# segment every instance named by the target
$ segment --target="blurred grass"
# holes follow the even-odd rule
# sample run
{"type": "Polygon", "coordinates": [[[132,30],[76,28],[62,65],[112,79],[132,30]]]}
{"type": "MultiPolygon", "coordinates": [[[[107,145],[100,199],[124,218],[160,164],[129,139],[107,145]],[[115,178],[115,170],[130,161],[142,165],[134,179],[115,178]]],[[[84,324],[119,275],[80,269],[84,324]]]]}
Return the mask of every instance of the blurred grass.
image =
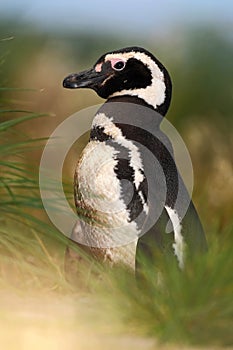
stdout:
{"type": "MultiPolygon", "coordinates": [[[[67,239],[50,224],[45,215],[39,194],[38,181],[38,166],[43,144],[50,132],[68,115],[81,108],[97,103],[99,99],[90,92],[64,92],[61,86],[62,78],[73,69],[77,70],[90,64],[103,52],[125,45],[124,40],[103,41],[106,47],[100,47],[94,36],[88,43],[86,36],[65,38],[18,31],[16,39],[0,42],[0,72],[2,84],[0,91],[0,276],[2,315],[0,319],[4,348],[14,349],[45,348],[55,349],[94,348],[150,349],[154,348],[181,349],[183,344],[214,348],[232,345],[233,311],[232,297],[233,293],[231,252],[233,232],[232,219],[233,197],[232,172],[232,101],[231,97],[232,45],[227,39],[211,31],[195,32],[187,37],[184,44],[186,51],[169,53],[169,48],[165,49],[167,65],[174,81],[174,98],[169,117],[179,129],[188,145],[194,164],[196,185],[194,197],[205,226],[210,247],[207,255],[187,264],[185,271],[181,273],[171,262],[159,256],[159,263],[163,272],[161,283],[156,283],[155,272],[148,267],[145,279],[151,283],[139,288],[135,282],[134,277],[123,270],[107,271],[98,266],[94,270],[88,264],[82,268],[78,285],[72,285],[65,279],[63,263],[67,239]],[[157,341],[177,343],[177,347],[162,345],[157,341]],[[53,118],[44,116],[45,111],[54,114],[53,118]],[[12,340],[12,334],[19,339],[18,345],[12,340]],[[24,50],[19,49],[24,42],[24,50]],[[36,109],[38,113],[28,112],[36,109]]],[[[70,197],[74,162],[79,149],[71,157],[71,163],[66,165],[64,177],[69,178],[67,193],[70,197]]],[[[14,34],[8,25],[1,25],[1,37],[6,38],[14,34]]]]}
{"type": "MultiPolygon", "coordinates": [[[[34,139],[26,138],[16,132],[15,127],[19,124],[35,118],[42,117],[41,115],[22,111],[0,109],[0,114],[3,120],[0,124],[0,165],[1,169],[0,180],[0,238],[1,264],[0,285],[12,284],[17,288],[23,288],[27,289],[34,285],[41,287],[47,285],[51,288],[55,288],[57,282],[55,278],[50,278],[56,276],[61,281],[65,279],[61,272],[61,267],[57,266],[50,255],[43,242],[39,232],[46,230],[47,236],[51,236],[51,230],[49,225],[36,214],[43,208],[39,194],[37,170],[33,167],[33,160],[29,164],[27,160],[30,156],[30,152],[36,148],[41,148],[44,140],[40,138],[34,139]],[[10,115],[17,113],[25,113],[25,115],[10,119],[10,115]],[[46,284],[42,279],[46,280],[46,284]]],[[[53,241],[58,241],[58,235],[54,229],[53,236],[53,241]]]]}
{"type": "Polygon", "coordinates": [[[147,267],[142,285],[135,283],[132,277],[120,273],[117,277],[112,291],[116,293],[115,298],[111,298],[110,306],[113,300],[120,319],[138,334],[157,337],[163,342],[171,341],[180,344],[187,344],[213,346],[229,346],[233,344],[233,336],[232,332],[233,322],[233,289],[232,276],[233,262],[232,258],[233,228],[231,227],[224,234],[225,242],[213,232],[214,238],[210,242],[209,251],[206,255],[197,257],[194,261],[187,261],[186,266],[183,273],[177,268],[177,264],[163,256],[157,257],[159,274],[159,283],[156,277],[156,270],[147,267]]]}

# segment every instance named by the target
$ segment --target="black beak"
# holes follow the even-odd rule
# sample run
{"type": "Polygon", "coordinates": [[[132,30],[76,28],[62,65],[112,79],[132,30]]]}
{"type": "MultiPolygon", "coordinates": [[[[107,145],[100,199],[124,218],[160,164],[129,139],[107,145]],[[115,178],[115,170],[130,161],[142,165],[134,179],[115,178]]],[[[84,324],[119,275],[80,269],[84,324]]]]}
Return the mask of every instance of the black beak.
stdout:
{"type": "Polygon", "coordinates": [[[66,77],[63,81],[63,87],[72,89],[79,88],[90,88],[94,89],[98,87],[104,80],[107,77],[104,75],[100,73],[102,72],[96,72],[94,68],[89,69],[91,70],[87,70],[76,74],[76,73],[70,75],[66,77]]]}

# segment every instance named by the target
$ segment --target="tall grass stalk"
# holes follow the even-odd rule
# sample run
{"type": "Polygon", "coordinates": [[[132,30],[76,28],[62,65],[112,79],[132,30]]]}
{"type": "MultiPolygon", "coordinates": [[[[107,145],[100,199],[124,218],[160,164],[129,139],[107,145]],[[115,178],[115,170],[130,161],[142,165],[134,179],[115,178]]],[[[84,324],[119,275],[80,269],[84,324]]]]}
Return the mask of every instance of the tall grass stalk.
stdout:
{"type": "MultiPolygon", "coordinates": [[[[0,107],[0,201],[0,261],[1,265],[0,274],[0,282],[2,286],[13,286],[17,289],[39,288],[48,290],[56,288],[64,288],[67,284],[63,271],[63,260],[57,258],[56,247],[61,255],[67,240],[50,225],[44,213],[41,198],[40,200],[38,181],[38,166],[29,153],[36,149],[42,149],[45,139],[41,138],[32,139],[21,135],[20,130],[15,128],[19,125],[34,119],[44,117],[44,114],[39,114],[26,111],[0,107]],[[19,117],[15,117],[18,113],[19,117]]],[[[5,91],[3,87],[0,91],[5,91]]]]}

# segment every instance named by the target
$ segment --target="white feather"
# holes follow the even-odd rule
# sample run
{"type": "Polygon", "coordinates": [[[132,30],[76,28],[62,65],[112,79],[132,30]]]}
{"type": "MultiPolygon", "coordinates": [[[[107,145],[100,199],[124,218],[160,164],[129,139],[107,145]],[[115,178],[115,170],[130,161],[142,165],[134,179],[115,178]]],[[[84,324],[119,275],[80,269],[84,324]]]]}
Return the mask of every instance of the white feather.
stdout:
{"type": "Polygon", "coordinates": [[[174,238],[175,242],[173,243],[174,253],[176,256],[178,260],[179,266],[182,270],[184,267],[184,260],[185,244],[184,239],[181,232],[182,230],[181,220],[180,219],[175,209],[173,209],[167,206],[165,206],[165,210],[166,209],[172,223],[174,231],[174,238]]]}
{"type": "Polygon", "coordinates": [[[141,157],[139,151],[137,147],[132,141],[125,138],[122,134],[121,129],[116,126],[112,121],[111,119],[107,117],[104,113],[99,113],[94,118],[92,126],[99,126],[104,128],[105,133],[113,138],[115,142],[129,150],[130,161],[130,165],[134,170],[135,175],[134,182],[137,189],[144,178],[144,176],[141,171],[143,169],[143,165],[141,157]]]}

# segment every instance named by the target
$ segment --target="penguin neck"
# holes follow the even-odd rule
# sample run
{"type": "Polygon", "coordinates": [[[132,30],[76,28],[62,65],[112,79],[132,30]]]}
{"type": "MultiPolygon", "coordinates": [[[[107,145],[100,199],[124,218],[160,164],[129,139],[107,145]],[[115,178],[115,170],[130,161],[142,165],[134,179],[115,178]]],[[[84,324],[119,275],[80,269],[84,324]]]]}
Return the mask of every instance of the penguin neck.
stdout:
{"type": "Polygon", "coordinates": [[[155,108],[150,104],[145,101],[144,99],[137,96],[129,95],[121,95],[110,97],[106,102],[106,103],[113,102],[120,102],[133,103],[139,105],[144,106],[158,113],[164,118],[169,108],[171,100],[171,86],[169,91],[169,89],[166,90],[166,93],[165,98],[163,103],[159,105],[155,108]]]}
{"type": "Polygon", "coordinates": [[[137,97],[138,96],[126,95],[122,95],[117,96],[114,96],[109,98],[106,102],[107,103],[116,102],[129,103],[133,103],[137,105],[143,106],[149,108],[154,111],[155,111],[154,107],[146,102],[146,101],[141,98],[137,97]]]}
{"type": "Polygon", "coordinates": [[[156,109],[147,103],[142,99],[136,96],[126,95],[121,96],[115,96],[108,99],[99,109],[98,113],[104,113],[108,117],[115,123],[123,123],[127,124],[140,126],[142,129],[145,125],[148,128],[159,128],[164,116],[156,109]]]}

